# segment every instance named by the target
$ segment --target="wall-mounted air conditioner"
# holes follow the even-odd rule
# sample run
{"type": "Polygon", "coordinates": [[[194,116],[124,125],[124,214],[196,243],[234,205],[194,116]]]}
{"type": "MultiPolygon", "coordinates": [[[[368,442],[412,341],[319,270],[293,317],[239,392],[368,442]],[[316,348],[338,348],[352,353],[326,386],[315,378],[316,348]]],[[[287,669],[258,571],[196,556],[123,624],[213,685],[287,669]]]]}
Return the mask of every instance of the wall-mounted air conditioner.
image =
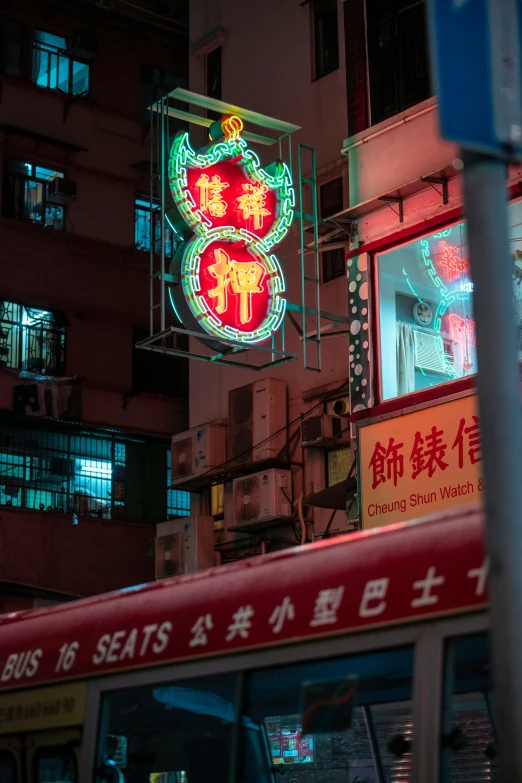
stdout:
{"type": "Polygon", "coordinates": [[[306,447],[325,448],[330,446],[339,444],[342,440],[349,440],[350,436],[349,422],[347,418],[324,414],[308,417],[301,422],[301,446],[306,447]]]}
{"type": "Polygon", "coordinates": [[[203,570],[214,566],[214,521],[212,517],[198,516],[181,518],[160,523],[156,527],[155,552],[155,573],[156,579],[160,579],[203,570]]]}
{"type": "Polygon", "coordinates": [[[226,438],[227,432],[226,427],[212,424],[206,424],[182,433],[177,434],[172,437],[172,447],[171,476],[172,484],[176,484],[212,471],[226,462],[226,438]]]}
{"type": "Polygon", "coordinates": [[[286,385],[284,381],[267,378],[233,390],[229,391],[228,420],[228,460],[235,465],[253,463],[276,458],[284,448],[287,438],[287,414],[286,385]]]}
{"type": "Polygon", "coordinates": [[[444,344],[441,335],[427,332],[417,329],[413,329],[414,352],[415,368],[427,372],[447,375],[451,373],[452,368],[448,361],[444,344]]]}
{"type": "Polygon", "coordinates": [[[76,196],[76,183],[72,181],[59,177],[55,177],[47,182],[47,200],[49,203],[61,206],[65,206],[75,200],[76,196]]]}
{"type": "Polygon", "coordinates": [[[250,527],[259,523],[274,520],[284,520],[291,517],[291,475],[289,470],[270,469],[265,471],[234,479],[233,484],[232,522],[226,526],[230,530],[237,530],[250,527]]]}

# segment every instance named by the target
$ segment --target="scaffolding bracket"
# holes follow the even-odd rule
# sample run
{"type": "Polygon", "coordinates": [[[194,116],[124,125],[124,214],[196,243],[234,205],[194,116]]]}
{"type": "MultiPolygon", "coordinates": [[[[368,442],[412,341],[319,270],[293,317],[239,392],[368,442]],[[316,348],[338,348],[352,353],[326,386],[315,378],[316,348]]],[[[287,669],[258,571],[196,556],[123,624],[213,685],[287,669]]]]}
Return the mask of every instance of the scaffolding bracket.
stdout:
{"type": "Polygon", "coordinates": [[[273,347],[259,346],[246,346],[240,342],[219,340],[223,345],[224,350],[211,356],[181,349],[177,347],[176,335],[181,335],[203,341],[215,343],[217,338],[208,334],[187,330],[181,327],[170,326],[164,330],[146,338],[136,343],[136,348],[147,350],[165,355],[182,357],[253,370],[260,371],[277,366],[286,362],[297,358],[297,354],[273,347]],[[243,353],[252,351],[271,356],[273,360],[256,366],[250,363],[233,361],[230,357],[243,353]]]}

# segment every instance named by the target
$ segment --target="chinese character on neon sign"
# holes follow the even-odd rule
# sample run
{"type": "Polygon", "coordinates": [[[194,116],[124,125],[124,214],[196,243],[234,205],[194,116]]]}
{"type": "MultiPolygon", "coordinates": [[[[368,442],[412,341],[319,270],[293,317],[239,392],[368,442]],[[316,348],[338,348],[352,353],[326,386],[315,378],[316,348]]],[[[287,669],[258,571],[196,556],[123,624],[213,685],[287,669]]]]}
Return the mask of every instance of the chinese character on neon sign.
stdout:
{"type": "Polygon", "coordinates": [[[186,132],[175,137],[169,160],[169,185],[177,214],[194,234],[185,246],[181,258],[175,261],[175,271],[181,283],[172,290],[172,300],[177,313],[188,326],[195,326],[218,338],[252,344],[268,340],[281,325],[286,307],[284,278],[277,258],[271,251],[286,235],[293,219],[294,193],[288,167],[279,160],[263,169],[259,160],[242,137],[243,122],[237,117],[230,116],[222,119],[219,125],[220,137],[198,152],[193,151],[186,132]]]}

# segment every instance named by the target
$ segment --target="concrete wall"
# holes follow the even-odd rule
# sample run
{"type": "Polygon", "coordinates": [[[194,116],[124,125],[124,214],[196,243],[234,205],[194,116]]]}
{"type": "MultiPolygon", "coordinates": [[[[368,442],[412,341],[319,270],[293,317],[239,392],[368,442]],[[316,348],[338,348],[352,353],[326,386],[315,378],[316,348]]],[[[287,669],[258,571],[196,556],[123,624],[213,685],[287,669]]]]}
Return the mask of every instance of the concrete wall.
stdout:
{"type": "Polygon", "coordinates": [[[0,508],[0,532],[2,539],[2,557],[0,563],[0,579],[51,591],[77,596],[99,593],[149,581],[154,578],[154,556],[153,543],[154,529],[149,526],[87,518],[80,518],[79,525],[73,526],[68,515],[0,508]]]}

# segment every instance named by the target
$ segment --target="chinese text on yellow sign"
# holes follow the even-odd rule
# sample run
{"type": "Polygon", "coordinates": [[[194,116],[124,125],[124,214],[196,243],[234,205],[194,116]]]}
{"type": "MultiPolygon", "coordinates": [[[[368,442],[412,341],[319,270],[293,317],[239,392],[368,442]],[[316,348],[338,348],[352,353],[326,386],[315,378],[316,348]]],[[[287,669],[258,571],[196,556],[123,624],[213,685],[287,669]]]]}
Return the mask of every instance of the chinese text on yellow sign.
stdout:
{"type": "Polygon", "coordinates": [[[364,528],[370,528],[423,516],[478,500],[482,497],[483,483],[481,469],[480,423],[475,394],[365,426],[359,428],[360,483],[364,528]]]}

